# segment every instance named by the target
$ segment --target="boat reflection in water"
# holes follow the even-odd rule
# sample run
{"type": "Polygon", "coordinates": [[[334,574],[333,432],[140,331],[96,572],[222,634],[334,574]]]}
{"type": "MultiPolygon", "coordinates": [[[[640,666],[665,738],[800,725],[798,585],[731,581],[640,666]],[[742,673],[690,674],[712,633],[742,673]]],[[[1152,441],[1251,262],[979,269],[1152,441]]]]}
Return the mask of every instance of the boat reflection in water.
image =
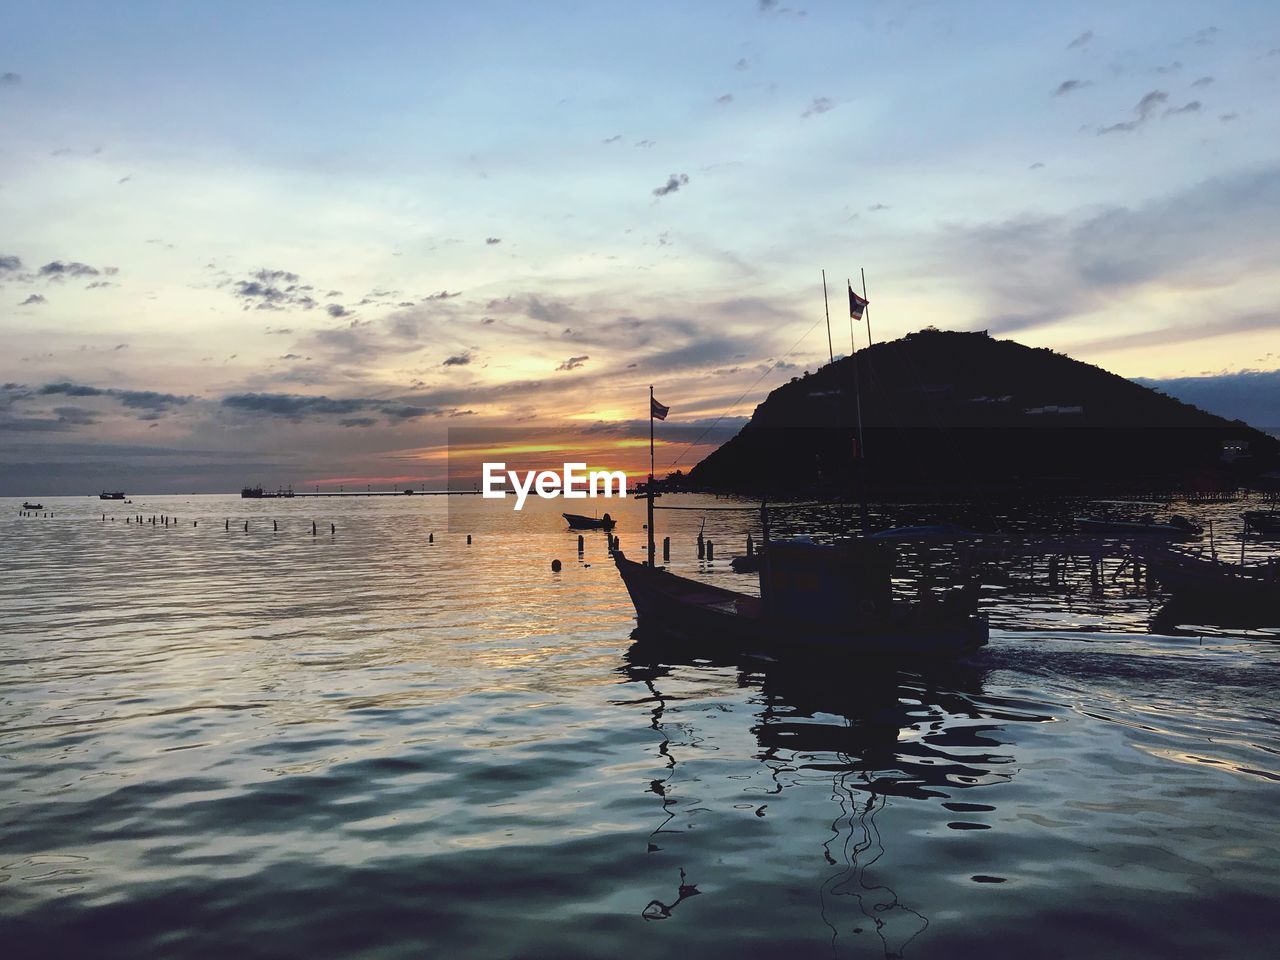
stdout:
{"type": "MultiPolygon", "coordinates": [[[[894,841],[879,819],[887,806],[924,803],[937,824],[955,830],[988,828],[974,817],[996,810],[989,792],[1014,777],[1015,758],[1006,753],[999,732],[1004,722],[1043,722],[1057,719],[983,694],[984,666],[960,661],[907,672],[884,664],[863,667],[774,660],[674,645],[636,633],[621,671],[629,681],[647,687],[651,728],[663,737],[657,748],[668,770],[667,777],[648,786],[661,799],[664,818],[650,835],[649,852],[659,851],[686,830],[676,827],[676,767],[698,755],[677,758],[672,748],[680,738],[696,746],[706,735],[689,729],[689,710],[681,710],[682,694],[666,695],[663,688],[682,689],[700,673],[732,674],[739,688],[755,692],[750,730],[757,746],[756,759],[769,770],[774,793],[828,783],[830,800],[839,808],[812,843],[814,876],[829,870],[818,891],[818,920],[829,927],[833,952],[843,937],[865,949],[867,934],[879,937],[885,957],[901,957],[930,925],[924,907],[912,900],[912,880],[929,882],[914,870],[903,869],[903,857],[883,859],[894,841]]],[[[662,915],[698,890],[681,869],[680,897],[662,915]]],[[[974,875],[973,882],[1000,883],[1001,877],[974,875]]],[[[655,899],[644,914],[652,918],[662,903],[655,899]]],[[[756,816],[770,815],[767,802],[757,805],[756,816]]]]}

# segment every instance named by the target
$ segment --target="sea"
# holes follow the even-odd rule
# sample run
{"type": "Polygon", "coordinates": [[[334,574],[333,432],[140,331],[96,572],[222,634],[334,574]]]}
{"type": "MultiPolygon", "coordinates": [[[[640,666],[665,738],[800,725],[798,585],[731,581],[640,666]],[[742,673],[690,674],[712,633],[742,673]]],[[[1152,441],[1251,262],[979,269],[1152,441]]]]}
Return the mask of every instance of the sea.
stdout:
{"type": "MultiPolygon", "coordinates": [[[[1102,590],[1051,588],[1035,570],[986,585],[982,603],[992,626],[989,646],[956,664],[902,669],[857,661],[826,665],[748,649],[636,641],[634,613],[600,532],[570,532],[556,503],[531,500],[522,512],[481,498],[415,496],[243,500],[232,496],[133,496],[130,503],[56,497],[24,516],[18,500],[0,500],[0,951],[5,957],[414,958],[1275,957],[1280,890],[1280,629],[1155,622],[1163,600],[1115,564],[1101,568],[1102,590]]],[[[748,591],[754,584],[728,567],[760,520],[738,500],[664,496],[656,524],[677,572],[748,591]],[[714,561],[697,559],[698,532],[714,544],[714,561]]],[[[1146,508],[1214,520],[1215,551],[1236,555],[1245,500],[1146,508]]],[[[645,503],[611,501],[622,551],[635,558],[644,546],[645,503]]],[[[820,537],[839,531],[839,511],[778,511],[777,530],[820,537]]],[[[896,522],[934,518],[939,505],[913,505],[896,522]]],[[[1248,541],[1246,554],[1263,557],[1277,545],[1248,541]]],[[[1100,506],[1054,504],[1060,516],[1100,506]]]]}

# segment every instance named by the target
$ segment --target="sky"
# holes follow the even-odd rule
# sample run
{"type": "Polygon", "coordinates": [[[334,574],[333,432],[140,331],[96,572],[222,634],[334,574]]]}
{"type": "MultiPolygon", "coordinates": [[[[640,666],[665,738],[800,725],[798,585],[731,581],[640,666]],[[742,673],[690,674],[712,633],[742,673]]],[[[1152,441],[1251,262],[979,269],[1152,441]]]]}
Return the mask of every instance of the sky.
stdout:
{"type": "Polygon", "coordinates": [[[738,428],[771,388],[828,360],[821,270],[832,292],[834,353],[850,352],[844,282],[866,269],[872,337],[885,340],[930,325],[1018,339],[1196,398],[1265,428],[1280,424],[1280,277],[1280,7],[1273,2],[829,2],[295,3],[0,3],[0,495],[237,490],[240,485],[438,484],[451,429],[552,429],[596,440],[587,460],[641,468],[649,384],[673,412],[659,431],[658,471],[690,465],[738,428]]]}

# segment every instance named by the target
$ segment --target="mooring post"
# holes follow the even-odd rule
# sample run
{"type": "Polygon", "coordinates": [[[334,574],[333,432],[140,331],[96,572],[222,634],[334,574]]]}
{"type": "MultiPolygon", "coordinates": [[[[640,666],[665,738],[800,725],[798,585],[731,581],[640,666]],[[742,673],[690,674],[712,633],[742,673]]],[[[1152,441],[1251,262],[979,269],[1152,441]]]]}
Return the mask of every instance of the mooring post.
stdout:
{"type": "Polygon", "coordinates": [[[663,559],[664,563],[669,561],[670,555],[670,537],[668,536],[663,538],[663,559]]]}
{"type": "Polygon", "coordinates": [[[579,534],[577,540],[577,551],[580,558],[584,552],[584,543],[585,545],[584,535],[579,534]]]}
{"type": "Polygon", "coordinates": [[[708,562],[713,562],[714,558],[714,545],[712,541],[708,540],[706,543],[706,558],[708,562]]]}
{"type": "Polygon", "coordinates": [[[561,572],[562,567],[562,562],[558,559],[553,559],[551,562],[551,568],[552,572],[557,573],[561,572]]]}
{"type": "Polygon", "coordinates": [[[229,531],[229,519],[228,519],[224,521],[224,529],[229,531]]]}
{"type": "Polygon", "coordinates": [[[434,540],[434,532],[430,533],[429,534],[428,542],[433,544],[434,540]]]}
{"type": "Polygon", "coordinates": [[[249,522],[246,520],[244,524],[244,532],[247,534],[249,531],[249,522]]]}
{"type": "Polygon", "coordinates": [[[278,521],[273,520],[273,532],[278,532],[278,521]]]}
{"type": "Polygon", "coordinates": [[[336,533],[336,526],[335,524],[331,522],[331,535],[337,534],[336,533]]]}
{"type": "Polygon", "coordinates": [[[472,544],[472,535],[468,533],[467,538],[467,544],[470,545],[472,544]]]}
{"type": "Polygon", "coordinates": [[[702,534],[700,533],[697,538],[697,559],[704,559],[705,555],[705,542],[702,534]]]}
{"type": "Polygon", "coordinates": [[[312,535],[314,538],[317,534],[317,525],[315,521],[313,521],[312,526],[312,535]]]}
{"type": "Polygon", "coordinates": [[[749,531],[746,538],[746,555],[750,557],[754,555],[754,544],[753,537],[749,531]]]}

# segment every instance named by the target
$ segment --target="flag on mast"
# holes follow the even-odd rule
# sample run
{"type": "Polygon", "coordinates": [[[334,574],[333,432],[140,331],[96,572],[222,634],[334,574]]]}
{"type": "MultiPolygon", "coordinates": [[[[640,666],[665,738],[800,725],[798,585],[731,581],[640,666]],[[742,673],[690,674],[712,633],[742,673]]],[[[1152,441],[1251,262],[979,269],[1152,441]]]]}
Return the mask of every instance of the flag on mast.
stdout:
{"type": "Polygon", "coordinates": [[[869,301],[853,291],[851,283],[848,288],[850,311],[850,319],[861,320],[863,316],[864,310],[869,305],[869,301]]]}
{"type": "Polygon", "coordinates": [[[651,396],[651,417],[665,421],[669,411],[669,407],[661,404],[651,396]]]}

